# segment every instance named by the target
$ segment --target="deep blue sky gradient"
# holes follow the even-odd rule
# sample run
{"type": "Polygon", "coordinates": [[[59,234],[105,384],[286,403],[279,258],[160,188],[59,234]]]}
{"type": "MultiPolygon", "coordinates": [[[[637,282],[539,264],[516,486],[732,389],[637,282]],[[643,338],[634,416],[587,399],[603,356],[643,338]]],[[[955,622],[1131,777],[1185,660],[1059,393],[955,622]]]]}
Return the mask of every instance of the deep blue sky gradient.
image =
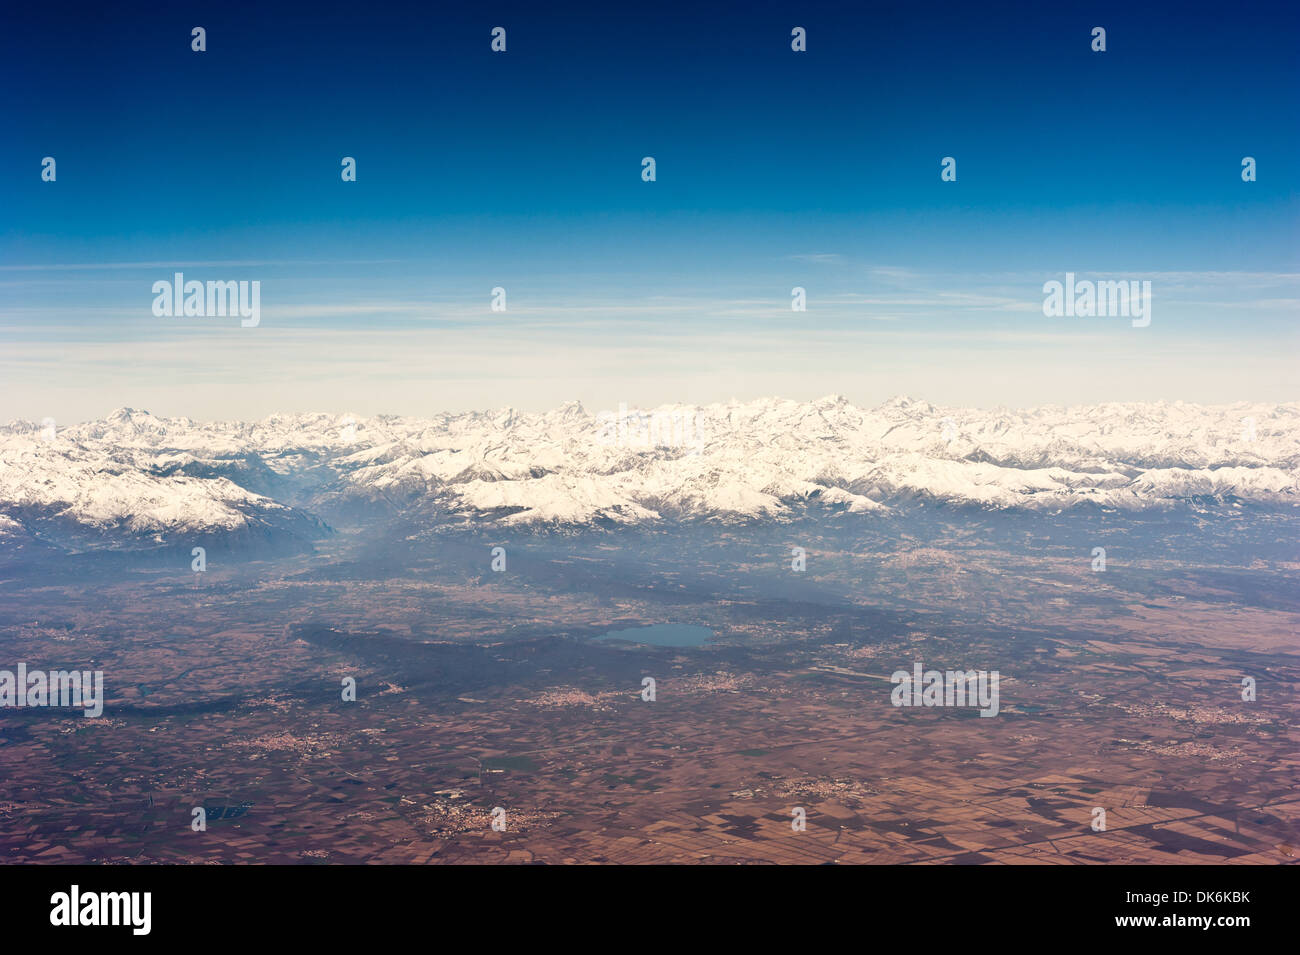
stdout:
{"type": "MultiPolygon", "coordinates": [[[[355,329],[355,313],[310,314],[312,303],[431,302],[435,309],[367,313],[372,343],[390,332],[466,327],[471,318],[438,309],[485,305],[489,287],[500,284],[538,321],[616,302],[648,307],[665,296],[692,306],[642,318],[694,353],[717,345],[691,338],[702,329],[728,335],[725,303],[772,302],[767,328],[789,322],[789,287],[809,287],[811,317],[825,301],[824,331],[901,321],[920,336],[908,349],[942,348],[945,330],[1042,333],[1041,313],[916,311],[906,296],[986,295],[1038,305],[1042,281],[1070,270],[1109,275],[1216,275],[1205,284],[1165,280],[1155,328],[1183,349],[1229,339],[1261,359],[1295,352],[1300,13],[1294,3],[1018,3],[636,4],[603,11],[572,4],[336,4],[185,4],[43,5],[6,11],[0,44],[0,346],[13,346],[4,368],[25,391],[5,394],[0,414],[98,414],[134,398],[122,375],[62,384],[45,346],[58,339],[88,362],[91,344],[157,340],[146,289],[178,263],[249,263],[191,267],[187,278],[261,278],[269,329],[355,329]],[[1241,156],[1258,158],[1259,182],[1241,183],[1241,156]],[[358,183],[340,182],[339,159],[357,157],[358,183]],[[790,52],[790,28],[808,28],[808,53],[790,52]],[[40,182],[40,158],[57,157],[58,183],[40,182]],[[939,160],[957,157],[958,182],[940,183],[939,160]],[[507,27],[508,53],[491,53],[489,30],[507,27]],[[207,27],[208,52],[190,51],[191,26],[207,27]],[[658,182],[640,181],[641,156],[657,157],[658,182]],[[1092,26],[1108,29],[1107,53],[1089,50],[1092,26]],[[301,306],[274,324],[275,303],[301,306]]],[[[807,355],[802,371],[773,380],[760,361],[726,379],[744,398],[780,390],[798,397],[845,389],[857,401],[883,397],[878,386],[857,393],[807,355]]],[[[1203,373],[1171,378],[1160,394],[1114,386],[1098,397],[1296,397],[1277,373],[1254,370],[1233,386],[1196,392],[1203,373]]],[[[964,403],[1086,400],[1088,388],[966,389],[920,376],[888,386],[964,403]]],[[[517,371],[484,368],[464,403],[551,404],[563,388],[512,387],[517,371]]],[[[634,401],[715,400],[707,387],[653,389],[651,366],[634,401]]],[[[339,365],[335,394],[361,399],[364,375],[339,365]]],[[[280,405],[269,390],[231,411],[267,413],[280,405]]],[[[192,381],[162,352],[149,373],[192,381]]],[[[620,316],[609,311],[588,335],[620,335],[620,316]]],[[[187,413],[185,396],[156,392],[174,413],[187,413]]],[[[619,398],[611,381],[596,404],[619,398]]]]}

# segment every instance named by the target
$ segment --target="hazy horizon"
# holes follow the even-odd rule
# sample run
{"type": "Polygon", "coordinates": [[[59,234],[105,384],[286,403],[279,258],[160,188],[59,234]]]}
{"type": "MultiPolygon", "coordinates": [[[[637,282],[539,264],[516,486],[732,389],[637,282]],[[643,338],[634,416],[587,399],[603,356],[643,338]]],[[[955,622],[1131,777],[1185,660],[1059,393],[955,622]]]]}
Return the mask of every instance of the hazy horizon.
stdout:
{"type": "MultiPolygon", "coordinates": [[[[87,417],[54,419],[57,428],[103,421],[121,410],[166,419],[186,418],[198,424],[232,422],[256,423],[278,415],[321,415],[331,417],[358,415],[369,418],[423,419],[436,416],[512,411],[524,414],[545,414],[575,403],[591,416],[617,413],[620,407],[633,411],[647,412],[669,407],[708,408],[718,406],[745,406],[767,401],[794,402],[802,406],[840,397],[859,410],[872,411],[899,399],[928,404],[938,409],[983,412],[1002,410],[1021,412],[1094,408],[1111,404],[1136,404],[1145,406],[1182,405],[1204,408],[1225,408],[1263,405],[1284,406],[1300,404],[1300,397],[1275,400],[1196,401],[1179,398],[1144,400],[1107,399],[1087,402],[997,403],[984,404],[935,402],[922,394],[899,392],[874,400],[858,400],[841,392],[829,392],[806,398],[797,398],[782,394],[739,396],[705,402],[665,401],[636,403],[623,400],[601,405],[575,396],[545,406],[525,407],[511,404],[437,408],[425,413],[413,413],[401,410],[362,411],[352,407],[323,407],[281,408],[262,414],[246,416],[202,416],[182,411],[160,411],[155,408],[128,404],[118,405],[87,417]]],[[[0,420],[0,426],[11,426],[18,423],[36,425],[53,416],[31,417],[16,416],[0,420]]]]}

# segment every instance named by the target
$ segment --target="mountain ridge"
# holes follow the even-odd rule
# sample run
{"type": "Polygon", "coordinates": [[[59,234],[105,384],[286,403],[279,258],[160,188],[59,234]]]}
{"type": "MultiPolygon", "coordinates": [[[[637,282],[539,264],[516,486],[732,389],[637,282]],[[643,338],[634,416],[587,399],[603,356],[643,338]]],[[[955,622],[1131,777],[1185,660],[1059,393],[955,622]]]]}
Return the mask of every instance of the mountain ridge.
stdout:
{"type": "Polygon", "coordinates": [[[431,417],[281,412],[257,421],[200,422],[121,407],[104,418],[58,429],[19,420],[0,427],[0,542],[54,526],[128,537],[259,531],[300,535],[328,533],[327,516],[380,508],[432,522],[570,526],[650,524],[673,520],[782,521],[813,505],[866,515],[914,500],[985,509],[1063,510],[1084,504],[1133,511],[1184,506],[1296,506],[1300,497],[1300,403],[1211,405],[1165,402],[980,409],[938,407],[901,395],[872,408],[860,408],[838,394],[807,402],[775,397],[707,405],[672,404],[591,414],[576,400],[541,413],[502,409],[440,413],[431,417]]]}

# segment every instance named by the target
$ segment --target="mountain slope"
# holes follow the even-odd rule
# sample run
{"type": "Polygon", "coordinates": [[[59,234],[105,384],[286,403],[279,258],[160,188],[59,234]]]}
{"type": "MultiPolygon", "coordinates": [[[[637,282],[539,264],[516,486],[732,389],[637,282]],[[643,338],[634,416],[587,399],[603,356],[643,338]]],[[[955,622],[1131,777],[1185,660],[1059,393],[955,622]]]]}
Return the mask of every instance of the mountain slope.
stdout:
{"type": "Polygon", "coordinates": [[[509,409],[414,418],[314,414],[274,415],[260,422],[197,422],[129,409],[51,433],[24,421],[0,428],[0,544],[20,533],[45,533],[51,526],[113,537],[167,539],[176,535],[260,533],[308,538],[326,532],[321,515],[399,513],[430,523],[454,521],[571,526],[643,524],[675,520],[783,520],[805,507],[833,508],[864,516],[902,502],[926,501],[961,507],[1059,510],[1082,505],[1138,510],[1184,506],[1295,506],[1300,499],[1300,404],[1203,407],[1179,402],[986,410],[945,408],[899,397],[870,410],[832,396],[806,403],[775,399],[591,415],[575,402],[541,414],[509,409]]]}

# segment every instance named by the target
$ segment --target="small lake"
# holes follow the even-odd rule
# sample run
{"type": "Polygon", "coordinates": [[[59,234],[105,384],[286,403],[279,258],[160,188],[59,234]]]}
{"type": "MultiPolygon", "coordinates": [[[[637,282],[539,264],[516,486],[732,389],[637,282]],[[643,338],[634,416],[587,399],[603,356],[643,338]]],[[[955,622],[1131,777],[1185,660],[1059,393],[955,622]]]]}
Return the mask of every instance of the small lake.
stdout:
{"type": "Polygon", "coordinates": [[[694,647],[703,646],[713,640],[716,634],[710,629],[704,626],[672,624],[659,624],[609,632],[594,639],[601,640],[616,640],[632,642],[646,645],[672,647],[694,647]]]}

